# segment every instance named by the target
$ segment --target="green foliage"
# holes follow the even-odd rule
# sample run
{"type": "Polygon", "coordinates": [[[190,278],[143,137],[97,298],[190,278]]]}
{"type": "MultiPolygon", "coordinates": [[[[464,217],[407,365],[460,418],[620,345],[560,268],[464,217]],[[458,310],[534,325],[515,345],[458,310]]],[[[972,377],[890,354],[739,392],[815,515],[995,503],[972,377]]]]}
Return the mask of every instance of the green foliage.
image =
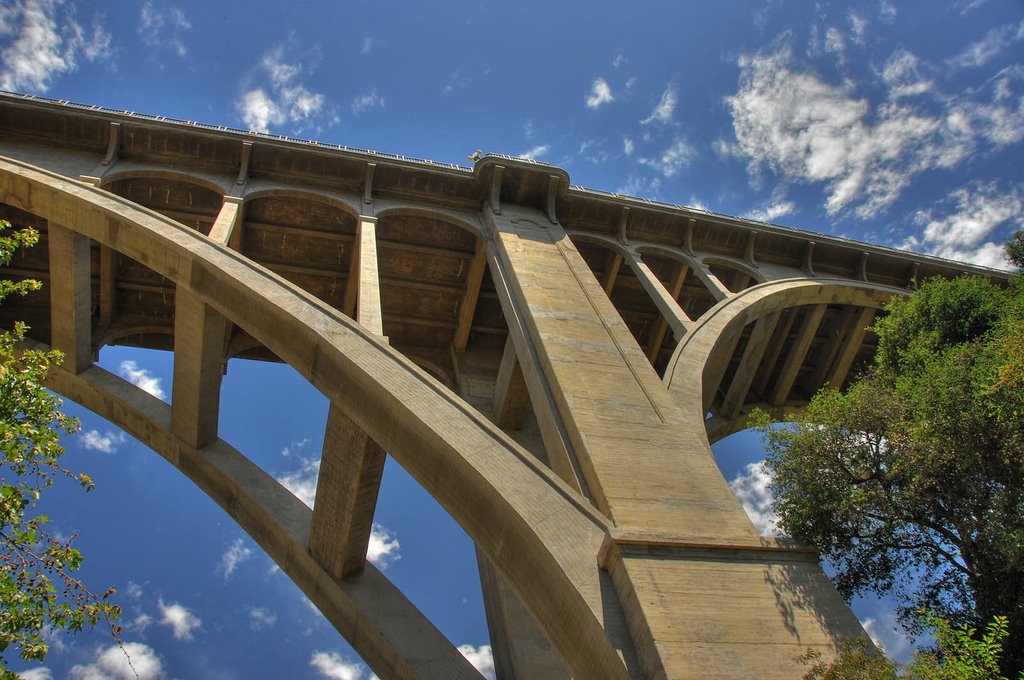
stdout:
{"type": "Polygon", "coordinates": [[[1010,262],[1020,268],[1024,268],[1024,230],[1017,230],[1011,237],[1005,245],[1005,253],[1010,262]]]}
{"type": "Polygon", "coordinates": [[[846,598],[865,590],[896,593],[902,620],[913,630],[921,625],[912,617],[915,610],[930,609],[956,626],[975,626],[997,615],[1007,615],[1008,645],[1003,670],[1014,676],[1024,665],[1024,287],[1000,288],[983,279],[966,277],[953,280],[929,280],[910,297],[893,300],[874,328],[880,338],[876,366],[842,393],[826,389],[814,397],[805,411],[784,427],[768,426],[762,415],[761,427],[768,450],[767,465],[774,478],[775,510],[781,515],[781,528],[793,537],[815,545],[836,568],[835,584],[846,598]]]}
{"type": "MultiPolygon", "coordinates": [[[[60,412],[61,400],[42,387],[48,370],[61,362],[60,351],[18,351],[17,343],[23,340],[26,328],[19,322],[12,331],[0,332],[0,518],[0,676],[9,677],[3,655],[11,648],[24,660],[42,660],[49,649],[43,635],[50,629],[77,632],[102,620],[108,623],[115,638],[121,629],[112,622],[120,615],[120,608],[107,600],[113,592],[112,587],[102,596],[93,595],[73,574],[82,564],[82,554],[72,546],[72,540],[60,540],[45,530],[49,519],[37,511],[40,497],[58,475],[71,478],[88,492],[94,485],[86,474],[76,475],[62,466],[59,433],[77,432],[78,422],[60,412]]],[[[0,266],[8,265],[15,249],[33,245],[39,236],[33,230],[10,231],[10,225],[3,222],[0,226],[0,266]]],[[[40,287],[38,281],[0,281],[0,300],[11,294],[25,294],[40,287]]]]}
{"type": "MultiPolygon", "coordinates": [[[[909,664],[903,665],[888,660],[876,648],[863,638],[846,641],[841,647],[838,657],[830,663],[822,662],[820,653],[810,650],[798,660],[813,667],[804,675],[805,680],[895,680],[899,678],[909,680],[1007,680],[1000,672],[999,661],[1008,634],[1006,617],[996,616],[986,625],[986,631],[979,637],[976,629],[965,626],[955,628],[944,619],[930,612],[919,613],[922,624],[936,636],[936,649],[919,652],[909,664]]],[[[1019,680],[1024,680],[1024,672],[1020,673],[1019,680]]]]}

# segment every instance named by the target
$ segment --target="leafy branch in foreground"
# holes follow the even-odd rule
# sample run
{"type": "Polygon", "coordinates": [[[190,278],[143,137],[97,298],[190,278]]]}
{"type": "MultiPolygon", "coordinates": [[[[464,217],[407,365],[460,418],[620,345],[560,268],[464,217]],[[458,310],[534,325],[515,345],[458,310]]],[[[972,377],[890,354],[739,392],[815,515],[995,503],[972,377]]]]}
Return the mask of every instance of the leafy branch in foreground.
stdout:
{"type": "MultiPolygon", "coordinates": [[[[996,616],[986,625],[985,632],[979,635],[976,629],[965,626],[954,628],[944,619],[930,612],[919,612],[919,617],[925,627],[932,631],[937,639],[935,649],[918,652],[910,663],[905,665],[888,660],[864,638],[849,640],[842,645],[839,656],[830,663],[822,662],[820,653],[810,650],[798,660],[813,667],[803,676],[807,680],[1007,680],[1000,672],[999,662],[1008,633],[1006,617],[996,616]]],[[[1017,679],[1024,680],[1024,671],[1017,679]]]]}
{"type": "Polygon", "coordinates": [[[1007,290],[978,277],[927,280],[913,295],[891,301],[874,328],[880,340],[874,366],[844,392],[826,388],[812,399],[807,408],[782,427],[773,425],[765,414],[757,415],[767,450],[766,466],[773,478],[774,508],[787,535],[817,547],[835,569],[834,583],[846,599],[861,591],[893,592],[900,603],[900,619],[912,632],[922,626],[913,616],[916,610],[932,610],[953,626],[977,628],[997,616],[1005,616],[1007,638],[1001,671],[1012,678],[1024,669],[1024,283],[1019,275],[1007,290]]]}
{"type": "MultiPolygon", "coordinates": [[[[49,368],[58,365],[63,357],[59,351],[18,350],[17,344],[24,339],[26,326],[18,322],[12,330],[0,332],[0,515],[0,677],[12,677],[3,655],[13,647],[24,661],[43,660],[49,648],[44,636],[48,630],[78,631],[104,620],[118,644],[121,627],[115,623],[122,609],[108,600],[114,589],[108,589],[102,596],[94,594],[72,573],[81,567],[83,558],[70,539],[64,541],[45,530],[50,518],[36,511],[43,491],[52,485],[55,477],[73,478],[86,491],[93,489],[93,482],[86,474],[74,474],[60,463],[64,450],[59,441],[59,433],[76,433],[79,421],[60,412],[61,400],[42,386],[49,368]]],[[[12,232],[7,222],[0,223],[0,266],[7,266],[15,250],[35,244],[39,235],[31,228],[12,232]]],[[[23,295],[42,286],[35,280],[13,281],[0,279],[0,301],[12,294],[23,295]]]]}

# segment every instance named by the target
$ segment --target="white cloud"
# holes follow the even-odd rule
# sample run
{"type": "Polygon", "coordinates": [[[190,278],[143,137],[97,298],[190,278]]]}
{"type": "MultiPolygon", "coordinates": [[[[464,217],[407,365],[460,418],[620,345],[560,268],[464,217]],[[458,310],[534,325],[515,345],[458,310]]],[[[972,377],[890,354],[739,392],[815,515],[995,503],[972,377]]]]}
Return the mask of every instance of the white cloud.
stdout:
{"type": "Polygon", "coordinates": [[[355,97],[351,104],[351,109],[354,114],[358,114],[370,108],[384,108],[384,101],[383,97],[379,96],[375,88],[369,92],[355,97]]]}
{"type": "Polygon", "coordinates": [[[183,10],[176,6],[162,3],[158,6],[153,1],[146,1],[140,9],[140,21],[138,31],[143,43],[148,47],[158,49],[166,48],[172,50],[178,57],[185,57],[187,53],[187,47],[183,38],[184,32],[191,30],[192,26],[183,10]]]}
{"type": "Polygon", "coordinates": [[[128,629],[140,633],[144,632],[148,628],[156,621],[151,615],[141,611],[135,618],[125,624],[128,629]]]}
{"type": "Polygon", "coordinates": [[[951,65],[962,68],[973,68],[982,66],[990,61],[1015,42],[1024,39],[1024,20],[1016,25],[1006,25],[990,29],[982,39],[970,45],[950,61],[951,65]]]}
{"type": "Polygon", "coordinates": [[[39,667],[19,672],[19,677],[23,680],[53,680],[53,675],[49,668],[43,667],[39,667]]]}
{"type": "Polygon", "coordinates": [[[482,645],[478,647],[468,644],[464,644],[457,647],[459,651],[487,680],[495,680],[495,670],[491,646],[489,645],[482,645]]]}
{"type": "Polygon", "coordinates": [[[363,664],[348,661],[335,652],[321,652],[313,653],[310,663],[323,677],[332,680],[362,680],[367,676],[363,664]]]}
{"type": "Polygon", "coordinates": [[[661,178],[645,178],[633,175],[629,175],[627,179],[626,183],[618,187],[614,193],[630,196],[650,198],[656,198],[661,187],[662,183],[661,178]]]}
{"type": "Polygon", "coordinates": [[[675,88],[670,84],[663,93],[658,105],[653,109],[651,115],[647,118],[641,121],[641,124],[649,124],[654,122],[663,123],[667,123],[671,122],[678,100],[675,88]]]}
{"type": "Polygon", "coordinates": [[[518,154],[518,158],[529,160],[536,160],[545,154],[549,151],[549,145],[538,145],[533,148],[518,154]]]}
{"type": "Polygon", "coordinates": [[[824,43],[825,51],[836,54],[842,62],[846,46],[845,39],[841,31],[834,27],[829,27],[826,32],[824,43]]]}
{"type": "Polygon", "coordinates": [[[133,581],[129,581],[125,587],[123,592],[125,596],[136,600],[140,599],[143,593],[143,587],[139,584],[133,581]]]}
{"type": "Polygon", "coordinates": [[[55,78],[77,71],[82,58],[88,61],[104,61],[110,56],[111,36],[102,25],[98,16],[94,17],[90,35],[75,18],[75,4],[65,7],[65,0],[13,0],[0,15],[0,38],[12,37],[0,50],[0,89],[15,91],[46,92],[55,78]]]}
{"type": "Polygon", "coordinates": [[[277,478],[278,482],[309,507],[312,508],[315,500],[316,488],[320,465],[320,458],[302,458],[299,469],[277,478]]]}
{"type": "Polygon", "coordinates": [[[89,664],[72,666],[68,676],[73,680],[159,680],[165,677],[160,658],[152,648],[147,645],[136,642],[123,643],[123,649],[113,646],[97,651],[96,659],[89,664]]]}
{"type": "Polygon", "coordinates": [[[329,106],[325,95],[312,90],[299,80],[303,73],[303,64],[285,58],[284,46],[278,46],[265,54],[261,60],[259,66],[268,83],[267,87],[259,86],[248,86],[236,103],[236,108],[249,129],[258,132],[269,132],[270,126],[291,125],[296,133],[301,133],[306,126],[312,124],[318,130],[320,123],[334,124],[339,121],[329,106]]]}
{"type": "Polygon", "coordinates": [[[361,48],[361,54],[368,54],[372,51],[373,45],[373,38],[369,36],[363,38],[361,48]]]}
{"type": "Polygon", "coordinates": [[[202,621],[187,608],[182,605],[174,603],[166,606],[161,597],[158,604],[162,617],[158,624],[170,627],[175,639],[181,641],[193,641],[193,631],[201,627],[202,621]]]}
{"type": "Polygon", "coordinates": [[[310,441],[309,437],[302,439],[291,443],[280,451],[281,455],[286,458],[289,458],[293,455],[299,455],[310,441]]]}
{"type": "Polygon", "coordinates": [[[601,105],[614,101],[614,96],[608,83],[604,78],[598,77],[593,81],[590,93],[585,99],[587,108],[598,109],[601,105]]]}
{"type": "Polygon", "coordinates": [[[623,137],[623,147],[624,153],[628,156],[632,156],[635,150],[635,144],[633,140],[628,137],[623,137]]]}
{"type": "Polygon", "coordinates": [[[908,660],[913,647],[900,625],[896,620],[894,611],[890,608],[882,607],[877,607],[873,617],[868,617],[861,621],[865,631],[876,644],[881,647],[887,657],[903,661],[908,660]]]}
{"type": "Polygon", "coordinates": [[[764,461],[760,462],[748,464],[729,484],[731,488],[760,534],[764,536],[775,536],[781,533],[778,527],[779,517],[771,509],[773,498],[770,486],[771,478],[765,466],[764,461]]]}
{"type": "Polygon", "coordinates": [[[104,435],[96,430],[90,430],[79,434],[79,442],[83,448],[99,451],[105,453],[112,453],[116,451],[118,445],[125,443],[126,437],[125,433],[108,431],[104,435]]]}
{"type": "Polygon", "coordinates": [[[933,209],[919,211],[915,216],[915,222],[925,228],[920,236],[911,236],[902,243],[901,247],[922,251],[949,259],[971,262],[985,266],[1007,269],[1009,265],[1005,259],[1000,239],[990,240],[998,228],[1009,223],[1015,227],[1023,225],[1024,199],[1019,189],[1001,190],[995,182],[976,182],[967,187],[956,190],[942,204],[946,211],[944,215],[933,209]],[[946,208],[952,204],[952,209],[946,208]]]}
{"type": "Polygon", "coordinates": [[[688,166],[697,154],[695,150],[683,137],[676,137],[668,148],[659,156],[655,158],[639,158],[639,162],[661,172],[666,178],[674,175],[680,170],[688,166]]]}
{"type": "Polygon", "coordinates": [[[857,44],[863,44],[867,28],[867,20],[858,14],[851,11],[848,16],[853,42],[857,44]]]}
{"type": "Polygon", "coordinates": [[[240,564],[246,561],[252,557],[254,551],[245,545],[242,539],[236,539],[224,552],[218,565],[216,571],[224,576],[225,581],[229,579],[240,564]]]}
{"type": "Polygon", "coordinates": [[[773,200],[762,206],[751,210],[747,215],[750,219],[771,222],[781,217],[793,213],[796,207],[794,202],[786,200],[773,200]]]}
{"type": "Polygon", "coordinates": [[[119,375],[130,382],[153,396],[166,401],[166,395],[161,386],[162,380],[154,375],[147,369],[140,368],[135,360],[123,360],[119,366],[119,375]]]}
{"type": "Polygon", "coordinates": [[[382,526],[375,523],[372,528],[367,550],[367,559],[381,570],[385,569],[400,558],[400,543],[394,535],[382,526]]]}
{"type": "Polygon", "coordinates": [[[912,53],[902,48],[898,48],[887,61],[881,74],[882,79],[888,88],[889,96],[893,100],[904,97],[927,93],[933,89],[933,81],[922,79],[919,73],[920,63],[918,57],[912,53]]]}
{"type": "Polygon", "coordinates": [[[250,621],[250,627],[257,631],[272,627],[276,624],[277,617],[276,613],[266,608],[258,607],[251,607],[248,612],[250,621]]]}
{"type": "MultiPolygon", "coordinates": [[[[814,74],[793,69],[791,51],[784,48],[772,54],[740,57],[741,85],[737,93],[726,100],[731,110],[739,152],[749,159],[748,169],[756,178],[766,167],[788,178],[804,182],[826,182],[828,194],[825,207],[833,215],[855,204],[857,216],[869,219],[896,200],[914,176],[931,169],[950,168],[967,159],[976,145],[969,112],[950,109],[947,115],[935,117],[921,113],[910,106],[890,101],[872,109],[867,99],[854,96],[854,84],[830,85],[814,74]]],[[[893,78],[906,71],[894,66],[891,72],[893,78]]]]}

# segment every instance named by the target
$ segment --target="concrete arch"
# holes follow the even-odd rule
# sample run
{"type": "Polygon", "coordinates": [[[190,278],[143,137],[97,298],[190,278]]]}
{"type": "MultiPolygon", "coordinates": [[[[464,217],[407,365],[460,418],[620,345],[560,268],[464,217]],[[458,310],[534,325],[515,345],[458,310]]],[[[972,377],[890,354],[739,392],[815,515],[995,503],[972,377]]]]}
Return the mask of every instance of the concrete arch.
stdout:
{"type": "Polygon", "coordinates": [[[188,172],[125,164],[127,167],[116,166],[105,174],[101,179],[100,187],[105,188],[117,181],[133,179],[146,179],[169,180],[177,181],[195,185],[211,191],[221,196],[225,195],[229,192],[227,179],[222,184],[208,177],[188,172]]]}
{"type": "Polygon", "coordinates": [[[478,238],[485,238],[486,234],[477,217],[468,218],[460,212],[433,208],[425,208],[417,206],[392,204],[387,207],[374,211],[374,215],[378,220],[404,216],[410,216],[434,219],[471,233],[478,238]]]}
{"type": "Polygon", "coordinates": [[[645,244],[636,244],[635,251],[639,254],[650,253],[650,254],[674,260],[692,268],[696,268],[700,266],[700,261],[696,258],[690,256],[678,249],[657,244],[645,244]]]}
{"type": "MultiPolygon", "coordinates": [[[[237,253],[169,219],[96,188],[11,159],[0,159],[0,201],[41,216],[146,264],[249,333],[305,377],[394,458],[442,504],[513,587],[578,678],[625,678],[628,674],[601,624],[604,614],[598,565],[608,531],[607,521],[582,498],[493,425],[400,354],[332,308],[237,253]]],[[[284,507],[284,516],[259,515],[247,523],[261,543],[271,544],[297,581],[319,606],[342,596],[349,582],[326,582],[322,575],[296,569],[307,558],[298,554],[294,535],[302,536],[302,526],[284,507]]],[[[186,473],[211,474],[207,492],[242,516],[253,510],[240,503],[238,480],[244,480],[250,495],[258,495],[266,480],[253,470],[238,474],[230,484],[184,453],[185,443],[175,436],[153,440],[164,455],[186,473]]],[[[368,616],[363,606],[344,614],[352,643],[373,667],[390,671],[388,655],[395,653],[395,641],[358,628],[368,616]]],[[[164,415],[146,411],[133,426],[131,412],[114,420],[132,431],[147,428],[147,421],[160,422],[162,431],[168,429],[164,415]]],[[[213,467],[235,458],[215,444],[197,451],[213,467]]],[[[99,394],[122,389],[105,381],[96,382],[99,394]]],[[[276,496],[266,501],[288,505],[287,499],[276,496]]],[[[73,387],[57,385],[75,399],[73,387]]],[[[92,366],[78,377],[98,370],[92,366]]]]}
{"type": "Polygon", "coordinates": [[[249,203],[254,201],[281,198],[301,200],[309,200],[329,206],[338,208],[351,217],[358,218],[360,213],[356,200],[349,200],[337,194],[284,187],[270,187],[265,186],[245,191],[242,196],[244,203],[249,203]]]}
{"type": "Polygon", "coordinates": [[[103,330],[102,335],[93,343],[96,348],[101,348],[106,345],[114,343],[117,340],[124,337],[140,334],[156,334],[173,336],[174,332],[173,325],[169,322],[161,325],[150,323],[115,324],[103,330]]]}
{"type": "Polygon", "coordinates": [[[634,249],[624,244],[614,237],[597,234],[578,232],[568,232],[570,239],[586,243],[590,243],[607,249],[624,258],[629,258],[634,251],[634,249]]]}
{"type": "Polygon", "coordinates": [[[755,285],[768,281],[764,274],[754,267],[750,266],[747,262],[732,257],[717,255],[710,255],[701,258],[701,263],[708,267],[715,266],[724,267],[742,272],[752,278],[756,283],[751,285],[755,285]]]}
{"type": "Polygon", "coordinates": [[[664,381],[684,409],[702,419],[705,414],[701,390],[692,390],[692,380],[698,376],[703,377],[710,360],[735,341],[746,325],[770,314],[791,307],[815,304],[843,304],[857,307],[880,308],[892,295],[907,294],[904,289],[845,279],[789,279],[756,285],[720,302],[700,319],[691,332],[677,346],[665,374],[664,381]]]}

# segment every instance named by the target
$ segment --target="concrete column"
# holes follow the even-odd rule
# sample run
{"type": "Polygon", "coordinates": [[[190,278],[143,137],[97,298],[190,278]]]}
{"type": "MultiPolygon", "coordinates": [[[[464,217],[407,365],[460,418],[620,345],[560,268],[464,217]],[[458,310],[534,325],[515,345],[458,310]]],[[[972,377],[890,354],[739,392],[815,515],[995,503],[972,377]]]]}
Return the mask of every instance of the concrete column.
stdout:
{"type": "Polygon", "coordinates": [[[847,377],[863,341],[864,337],[876,314],[877,310],[873,308],[863,308],[849,318],[849,324],[844,332],[844,343],[841,352],[832,365],[825,377],[825,382],[834,389],[841,389],[847,377]]]}
{"type": "Polygon", "coordinates": [[[637,278],[656,306],[664,319],[672,330],[676,338],[682,338],[686,333],[691,321],[679,305],[677,301],[639,256],[633,254],[629,263],[637,278]]]}
{"type": "Polygon", "coordinates": [[[336,579],[342,579],[360,572],[364,567],[380,483],[386,456],[385,452],[350,420],[339,408],[332,404],[329,411],[310,532],[309,547],[312,554],[322,567],[336,579]]]}
{"type": "MultiPolygon", "coordinates": [[[[651,332],[649,344],[648,357],[652,364],[656,362],[664,342],[668,327],[668,323],[665,317],[660,317],[651,332]]],[[[672,299],[678,303],[678,299],[687,274],[689,270],[689,266],[681,262],[677,262],[669,292],[672,299]]],[[[676,336],[677,341],[681,340],[681,336],[676,336]]]]}
{"type": "Polygon", "coordinates": [[[89,367],[93,360],[91,329],[91,294],[90,249],[89,239],[61,226],[51,223],[48,228],[48,238],[50,274],[49,279],[51,306],[51,346],[64,353],[63,368],[77,374],[89,367]]]}
{"type": "Polygon", "coordinates": [[[781,311],[777,311],[756,321],[726,395],[719,410],[719,415],[727,420],[731,420],[737,416],[743,404],[779,320],[781,311]]]}
{"type": "Polygon", "coordinates": [[[221,315],[190,291],[179,285],[175,291],[174,350],[174,370],[171,409],[171,430],[191,446],[199,448],[217,440],[218,430],[220,386],[223,373],[225,320],[221,315]]]}
{"type": "Polygon", "coordinates": [[[241,217],[242,197],[224,196],[222,206],[211,229],[209,236],[212,240],[226,246],[230,244],[241,217]]]}
{"type": "Polygon", "coordinates": [[[359,264],[355,271],[357,289],[356,316],[357,322],[376,335],[383,336],[379,278],[376,239],[376,217],[360,216],[358,220],[355,261],[359,264]]]}
{"type": "Polygon", "coordinates": [[[458,352],[462,352],[466,349],[480,290],[487,264],[485,244],[483,238],[477,238],[476,249],[466,274],[466,292],[459,306],[456,330],[453,339],[453,347],[458,352]]]}
{"type": "Polygon", "coordinates": [[[111,324],[117,312],[116,289],[116,264],[117,252],[107,246],[101,245],[100,250],[99,296],[100,326],[104,329],[111,324]]]}
{"type": "Polygon", "coordinates": [[[529,405],[529,397],[519,362],[516,355],[513,341],[509,338],[505,345],[496,381],[493,405],[494,419],[496,424],[504,429],[519,429],[522,425],[526,410],[529,405]]]}

